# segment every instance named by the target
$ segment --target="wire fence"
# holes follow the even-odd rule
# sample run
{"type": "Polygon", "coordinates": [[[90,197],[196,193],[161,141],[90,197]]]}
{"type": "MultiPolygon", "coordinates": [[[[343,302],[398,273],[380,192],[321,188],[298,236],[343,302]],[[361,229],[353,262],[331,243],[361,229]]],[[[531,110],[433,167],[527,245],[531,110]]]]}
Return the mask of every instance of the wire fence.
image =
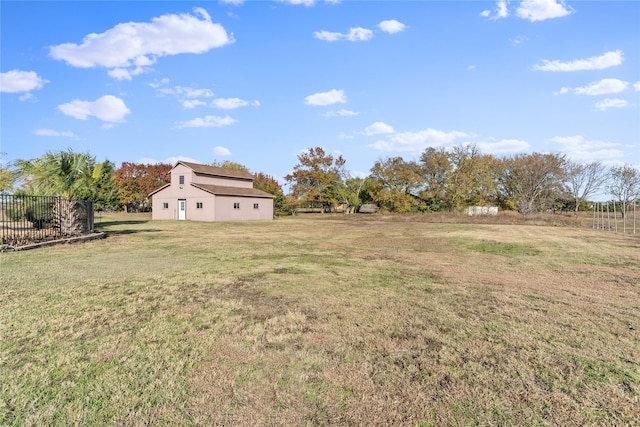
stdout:
{"type": "Polygon", "coordinates": [[[94,232],[94,205],[92,201],[86,201],[66,199],[58,196],[34,196],[12,195],[0,195],[0,245],[19,246],[32,243],[66,237],[79,235],[94,232]]]}
{"type": "Polygon", "coordinates": [[[593,208],[592,228],[610,231],[636,234],[637,228],[637,203],[635,202],[624,204],[617,202],[606,202],[594,203],[593,208]]]}

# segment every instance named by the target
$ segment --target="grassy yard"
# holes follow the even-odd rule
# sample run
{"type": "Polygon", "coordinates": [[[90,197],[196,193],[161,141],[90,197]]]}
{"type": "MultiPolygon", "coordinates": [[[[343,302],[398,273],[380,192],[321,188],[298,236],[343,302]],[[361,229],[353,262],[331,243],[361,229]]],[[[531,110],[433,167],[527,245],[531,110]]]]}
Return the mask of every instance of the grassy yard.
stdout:
{"type": "Polygon", "coordinates": [[[0,425],[160,425],[183,426],[214,425],[397,425],[420,426],[463,425],[640,425],[640,237],[592,230],[588,227],[426,222],[423,217],[363,216],[325,216],[285,218],[269,222],[235,223],[151,222],[148,216],[128,215],[103,216],[99,225],[108,239],[0,255],[0,425]]]}

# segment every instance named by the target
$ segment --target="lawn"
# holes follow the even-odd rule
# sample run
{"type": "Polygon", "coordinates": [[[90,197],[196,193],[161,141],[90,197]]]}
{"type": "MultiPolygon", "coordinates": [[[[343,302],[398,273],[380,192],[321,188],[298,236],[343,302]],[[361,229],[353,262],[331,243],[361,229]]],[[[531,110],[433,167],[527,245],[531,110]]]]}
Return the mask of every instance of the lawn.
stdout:
{"type": "Polygon", "coordinates": [[[433,222],[430,216],[346,216],[322,215],[246,223],[152,222],[149,216],[114,214],[97,219],[107,239],[0,255],[0,425],[115,425],[122,426],[155,425],[188,426],[211,425],[397,425],[420,426],[465,425],[639,425],[640,417],[640,236],[594,230],[584,226],[458,222],[433,222]]]}

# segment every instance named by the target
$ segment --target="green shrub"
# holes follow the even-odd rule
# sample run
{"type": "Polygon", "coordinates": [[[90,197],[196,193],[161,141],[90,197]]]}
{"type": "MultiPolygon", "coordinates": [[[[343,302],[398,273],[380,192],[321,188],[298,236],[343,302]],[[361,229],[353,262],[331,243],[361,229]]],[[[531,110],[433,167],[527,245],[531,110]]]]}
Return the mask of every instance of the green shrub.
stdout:
{"type": "Polygon", "coordinates": [[[33,204],[27,207],[24,214],[25,218],[32,223],[35,229],[42,229],[51,227],[52,222],[53,218],[52,209],[51,205],[47,204],[33,204]]]}

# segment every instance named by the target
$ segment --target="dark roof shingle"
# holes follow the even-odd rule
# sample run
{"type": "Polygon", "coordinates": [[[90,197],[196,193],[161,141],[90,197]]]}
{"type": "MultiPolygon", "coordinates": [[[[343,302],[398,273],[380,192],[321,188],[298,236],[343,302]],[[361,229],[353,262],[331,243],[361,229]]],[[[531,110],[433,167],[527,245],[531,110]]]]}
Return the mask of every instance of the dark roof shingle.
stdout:
{"type": "Polygon", "coordinates": [[[193,170],[196,174],[200,174],[212,176],[224,177],[247,180],[253,180],[254,178],[252,174],[246,171],[233,169],[223,168],[182,161],[178,161],[175,165],[182,164],[188,167],[193,170]]]}
{"type": "Polygon", "coordinates": [[[226,186],[213,185],[192,183],[192,186],[208,192],[215,195],[226,196],[254,197],[263,198],[274,198],[274,196],[261,190],[252,188],[246,188],[226,186]]]}

